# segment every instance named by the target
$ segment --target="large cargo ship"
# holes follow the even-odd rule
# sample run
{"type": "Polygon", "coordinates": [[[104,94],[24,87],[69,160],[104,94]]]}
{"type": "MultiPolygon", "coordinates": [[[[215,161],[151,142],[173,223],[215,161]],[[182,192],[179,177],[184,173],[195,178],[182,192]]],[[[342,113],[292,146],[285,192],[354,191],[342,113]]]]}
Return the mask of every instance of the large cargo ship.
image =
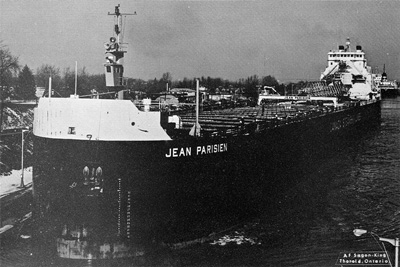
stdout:
{"type": "Polygon", "coordinates": [[[329,54],[329,66],[323,81],[309,84],[300,95],[284,96],[265,92],[260,97],[260,104],[254,107],[230,107],[223,109],[200,110],[198,89],[195,108],[171,110],[161,102],[154,104],[151,100],[135,101],[124,99],[123,72],[122,60],[125,52],[120,37],[122,15],[117,5],[113,14],[116,18],[115,34],[106,45],[106,84],[115,93],[116,99],[105,99],[98,95],[86,98],[73,95],[69,98],[44,97],[40,99],[34,114],[34,219],[37,225],[37,236],[50,246],[59,257],[70,259],[111,259],[141,255],[148,244],[178,242],[201,236],[215,230],[221,220],[228,225],[256,211],[257,207],[268,195],[269,189],[278,178],[283,180],[285,172],[295,171],[300,165],[312,164],[312,157],[324,156],[324,151],[333,147],[342,135],[360,127],[378,123],[380,118],[380,105],[379,96],[373,87],[364,55],[360,48],[353,52],[342,48],[333,55],[329,54]],[[356,66],[356,70],[366,70],[349,78],[345,70],[356,66]]]}
{"type": "Polygon", "coordinates": [[[380,75],[376,75],[375,80],[374,78],[377,89],[380,91],[382,98],[389,97],[395,97],[399,95],[400,95],[400,89],[399,89],[396,81],[390,80],[388,79],[387,74],[385,70],[385,66],[384,64],[383,73],[380,75]]]}

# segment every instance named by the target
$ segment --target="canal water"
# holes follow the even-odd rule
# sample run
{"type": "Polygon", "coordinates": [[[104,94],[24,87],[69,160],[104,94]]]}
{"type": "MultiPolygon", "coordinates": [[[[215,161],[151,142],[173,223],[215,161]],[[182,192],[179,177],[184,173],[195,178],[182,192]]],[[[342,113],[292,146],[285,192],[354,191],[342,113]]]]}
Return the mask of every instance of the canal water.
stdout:
{"type": "Polygon", "coordinates": [[[16,238],[15,242],[1,245],[0,266],[178,266],[335,266],[340,253],[346,253],[364,251],[381,251],[386,249],[392,262],[394,258],[394,247],[388,243],[379,243],[370,233],[357,238],[352,232],[356,228],[366,229],[381,237],[391,238],[400,237],[400,98],[383,99],[382,106],[382,124],[377,128],[371,129],[345,140],[345,144],[332,156],[318,160],[311,168],[297,178],[298,182],[284,188],[277,187],[276,192],[271,193],[270,200],[258,217],[241,223],[215,235],[198,241],[189,246],[180,243],[173,249],[158,249],[144,257],[118,262],[93,262],[61,261],[45,255],[36,255],[31,239],[16,238]]]}

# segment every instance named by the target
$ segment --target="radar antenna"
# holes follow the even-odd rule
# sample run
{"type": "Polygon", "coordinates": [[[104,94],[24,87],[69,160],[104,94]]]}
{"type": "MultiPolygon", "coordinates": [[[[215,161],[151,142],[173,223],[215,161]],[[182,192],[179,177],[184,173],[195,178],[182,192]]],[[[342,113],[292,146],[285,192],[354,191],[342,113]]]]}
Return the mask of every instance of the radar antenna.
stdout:
{"type": "Polygon", "coordinates": [[[114,27],[114,31],[117,37],[116,41],[119,43],[121,41],[120,38],[120,34],[122,31],[122,16],[131,15],[136,15],[136,12],[132,13],[120,13],[120,5],[119,3],[116,7],[115,5],[115,12],[113,13],[108,12],[108,15],[111,15],[116,17],[116,21],[114,27]]]}

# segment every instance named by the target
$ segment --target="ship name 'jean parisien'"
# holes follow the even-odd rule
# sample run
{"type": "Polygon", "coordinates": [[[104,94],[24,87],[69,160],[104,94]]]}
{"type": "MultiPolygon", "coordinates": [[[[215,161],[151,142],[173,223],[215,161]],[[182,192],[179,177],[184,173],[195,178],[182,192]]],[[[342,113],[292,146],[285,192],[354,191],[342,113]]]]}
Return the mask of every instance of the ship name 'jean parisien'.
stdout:
{"type": "MultiPolygon", "coordinates": [[[[228,146],[227,143],[222,143],[220,144],[198,146],[193,149],[194,155],[200,155],[224,152],[228,150],[228,146]]],[[[165,153],[165,157],[169,158],[172,157],[181,157],[192,156],[192,147],[183,147],[179,148],[177,147],[173,147],[175,148],[170,148],[166,154],[165,153]]]]}

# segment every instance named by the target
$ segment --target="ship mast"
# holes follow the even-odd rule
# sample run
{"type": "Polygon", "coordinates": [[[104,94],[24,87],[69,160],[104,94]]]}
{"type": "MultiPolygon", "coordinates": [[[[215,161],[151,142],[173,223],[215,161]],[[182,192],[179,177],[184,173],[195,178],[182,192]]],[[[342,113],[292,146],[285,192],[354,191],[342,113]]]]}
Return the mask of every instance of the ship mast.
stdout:
{"type": "Polygon", "coordinates": [[[385,71],[385,63],[383,67],[383,72],[381,77],[381,81],[387,81],[387,75],[385,71]]]}
{"type": "Polygon", "coordinates": [[[136,13],[132,14],[126,13],[120,13],[119,9],[120,5],[115,6],[115,13],[107,13],[115,17],[115,22],[114,29],[115,37],[110,37],[109,42],[104,44],[106,56],[105,71],[106,81],[106,85],[110,91],[121,92],[118,94],[118,98],[121,99],[123,94],[122,95],[122,91],[124,87],[123,80],[123,72],[124,70],[122,62],[124,55],[126,52],[122,46],[122,15],[135,15],[136,13]]]}

